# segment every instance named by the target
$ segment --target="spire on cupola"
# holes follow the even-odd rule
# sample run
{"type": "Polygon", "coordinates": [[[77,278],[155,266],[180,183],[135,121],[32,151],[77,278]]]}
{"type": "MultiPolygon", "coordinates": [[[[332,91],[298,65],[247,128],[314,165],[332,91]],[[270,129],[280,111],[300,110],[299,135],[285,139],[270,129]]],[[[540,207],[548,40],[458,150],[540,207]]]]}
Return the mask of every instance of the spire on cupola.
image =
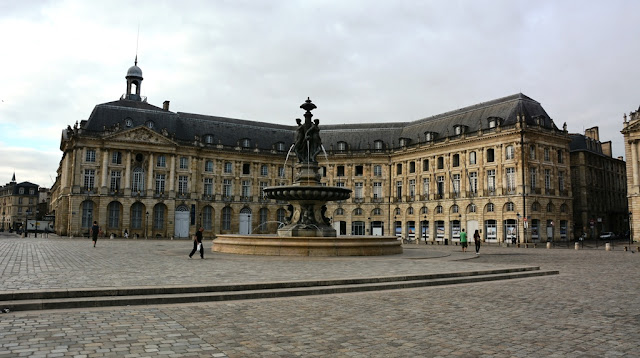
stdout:
{"type": "Polygon", "coordinates": [[[16,182],[15,172],[14,172],[12,177],[11,182],[14,183],[16,182]]]}
{"type": "Polygon", "coordinates": [[[130,67],[127,72],[126,79],[127,83],[126,100],[141,101],[142,99],[141,94],[141,83],[143,79],[142,73],[141,69],[137,65],[137,53],[134,62],[134,66],[130,67]],[[134,88],[132,92],[132,87],[136,87],[134,88]]]}

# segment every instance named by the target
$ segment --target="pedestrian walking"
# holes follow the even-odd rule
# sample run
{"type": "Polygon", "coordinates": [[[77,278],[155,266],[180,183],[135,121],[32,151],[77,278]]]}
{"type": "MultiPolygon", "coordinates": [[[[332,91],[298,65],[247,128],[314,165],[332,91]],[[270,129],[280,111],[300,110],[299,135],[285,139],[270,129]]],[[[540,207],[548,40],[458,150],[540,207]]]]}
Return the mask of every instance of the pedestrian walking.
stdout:
{"type": "Polygon", "coordinates": [[[98,227],[97,221],[94,221],[92,226],[90,230],[90,235],[92,236],[93,246],[95,249],[96,245],[98,236],[101,231],[99,225],[98,227]]]}
{"type": "Polygon", "coordinates": [[[462,252],[466,252],[467,246],[467,234],[464,229],[463,228],[460,234],[460,241],[462,248],[462,252]]]}
{"type": "Polygon", "coordinates": [[[124,238],[127,239],[128,239],[129,236],[128,231],[126,228],[124,231],[124,238]]]}
{"type": "Polygon", "coordinates": [[[479,255],[479,252],[481,244],[481,240],[480,235],[478,230],[476,229],[473,236],[474,238],[476,255],[479,255]]]}
{"type": "Polygon", "coordinates": [[[195,252],[199,250],[201,258],[201,259],[205,258],[203,256],[204,249],[202,244],[203,232],[204,231],[203,227],[199,227],[201,228],[196,232],[194,239],[194,244],[193,249],[189,255],[189,258],[193,258],[192,257],[195,253],[195,252]]]}

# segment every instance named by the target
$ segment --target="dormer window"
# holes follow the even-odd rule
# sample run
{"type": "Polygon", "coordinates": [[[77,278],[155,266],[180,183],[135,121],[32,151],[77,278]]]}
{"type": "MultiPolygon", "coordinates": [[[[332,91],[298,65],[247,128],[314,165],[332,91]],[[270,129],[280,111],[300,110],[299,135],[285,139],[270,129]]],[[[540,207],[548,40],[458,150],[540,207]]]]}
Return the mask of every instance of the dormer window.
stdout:
{"type": "Polygon", "coordinates": [[[374,150],[379,151],[384,149],[384,142],[381,140],[377,140],[375,141],[374,142],[374,150]]]}
{"type": "Polygon", "coordinates": [[[204,136],[204,142],[207,144],[213,144],[213,135],[208,134],[204,136]]]}
{"type": "Polygon", "coordinates": [[[465,127],[462,125],[458,125],[454,126],[454,132],[456,136],[463,134],[464,132],[465,127]]]}
{"type": "Polygon", "coordinates": [[[244,148],[249,148],[251,144],[250,139],[246,138],[245,138],[241,140],[241,146],[244,148]]]}
{"type": "Polygon", "coordinates": [[[277,142],[276,145],[276,150],[280,152],[284,152],[285,150],[285,144],[282,142],[277,142]]]}
{"type": "Polygon", "coordinates": [[[146,125],[149,129],[153,129],[154,127],[154,122],[152,121],[148,121],[147,120],[146,125]]]}
{"type": "Polygon", "coordinates": [[[347,145],[347,143],[342,141],[341,141],[337,143],[337,150],[340,151],[346,151],[347,145]]]}
{"type": "Polygon", "coordinates": [[[125,118],[125,123],[126,127],[132,127],[133,123],[132,119],[128,118],[126,120],[125,118]]]}
{"type": "Polygon", "coordinates": [[[405,147],[405,146],[409,145],[410,141],[410,139],[406,138],[400,138],[399,143],[399,144],[401,147],[405,147]]]}
{"type": "Polygon", "coordinates": [[[435,140],[436,136],[436,133],[432,132],[425,132],[425,140],[428,142],[435,140]]]}
{"type": "Polygon", "coordinates": [[[495,128],[497,124],[496,122],[497,122],[495,118],[489,118],[488,122],[489,124],[489,128],[495,128]]]}

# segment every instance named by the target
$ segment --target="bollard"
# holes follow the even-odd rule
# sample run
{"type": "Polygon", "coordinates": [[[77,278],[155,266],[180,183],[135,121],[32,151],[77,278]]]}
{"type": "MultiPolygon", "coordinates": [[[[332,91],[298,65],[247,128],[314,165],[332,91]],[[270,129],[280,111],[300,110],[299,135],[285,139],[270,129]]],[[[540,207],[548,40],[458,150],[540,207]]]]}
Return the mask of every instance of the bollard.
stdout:
{"type": "Polygon", "coordinates": [[[575,250],[579,250],[580,247],[578,242],[576,242],[575,245],[575,250]]]}
{"type": "Polygon", "coordinates": [[[628,251],[628,247],[626,246],[624,246],[624,251],[627,252],[628,251]]]}
{"type": "Polygon", "coordinates": [[[547,242],[546,244],[546,248],[549,249],[551,249],[551,242],[547,242]]]}
{"type": "Polygon", "coordinates": [[[610,243],[606,243],[605,246],[605,250],[607,251],[611,251],[611,248],[610,243]]]}

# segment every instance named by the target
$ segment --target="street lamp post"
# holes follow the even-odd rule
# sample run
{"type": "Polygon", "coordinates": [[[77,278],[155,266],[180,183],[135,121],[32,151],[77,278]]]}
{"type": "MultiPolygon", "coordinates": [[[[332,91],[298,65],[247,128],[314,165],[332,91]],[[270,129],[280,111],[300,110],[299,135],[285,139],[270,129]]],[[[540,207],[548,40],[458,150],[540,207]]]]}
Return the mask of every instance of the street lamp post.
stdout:
{"type": "Polygon", "coordinates": [[[29,237],[28,232],[28,224],[29,216],[31,212],[31,210],[29,209],[27,209],[26,214],[26,216],[24,228],[24,237],[29,237]]]}
{"type": "Polygon", "coordinates": [[[629,236],[629,250],[631,250],[631,246],[633,242],[633,233],[632,216],[632,212],[630,212],[628,213],[629,217],[629,229],[630,227],[629,236]]]}
{"type": "Polygon", "coordinates": [[[149,213],[150,212],[146,211],[146,215],[145,228],[145,239],[148,239],[148,228],[149,220],[148,222],[149,213]]]}

